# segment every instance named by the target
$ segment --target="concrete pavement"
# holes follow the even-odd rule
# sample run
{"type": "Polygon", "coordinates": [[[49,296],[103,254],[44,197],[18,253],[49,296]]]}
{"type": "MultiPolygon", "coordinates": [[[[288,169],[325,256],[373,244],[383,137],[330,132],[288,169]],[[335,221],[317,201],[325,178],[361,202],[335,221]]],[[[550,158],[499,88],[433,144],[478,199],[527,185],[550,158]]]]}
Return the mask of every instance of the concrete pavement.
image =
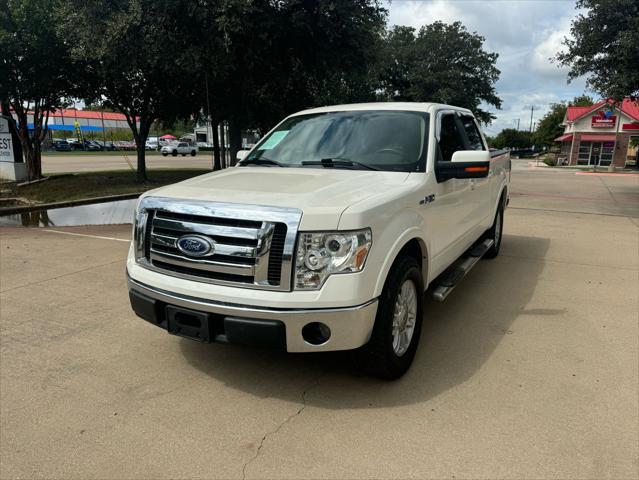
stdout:
{"type": "Polygon", "coordinates": [[[135,317],[130,311],[124,279],[124,262],[131,226],[73,227],[50,229],[0,228],[0,478],[596,478],[635,478],[639,475],[638,330],[639,239],[634,201],[639,193],[637,179],[582,178],[570,173],[524,170],[513,173],[513,195],[506,219],[501,256],[480,263],[442,305],[427,299],[420,350],[409,374],[392,384],[354,374],[345,354],[293,355],[226,345],[205,345],[174,337],[135,317]]]}

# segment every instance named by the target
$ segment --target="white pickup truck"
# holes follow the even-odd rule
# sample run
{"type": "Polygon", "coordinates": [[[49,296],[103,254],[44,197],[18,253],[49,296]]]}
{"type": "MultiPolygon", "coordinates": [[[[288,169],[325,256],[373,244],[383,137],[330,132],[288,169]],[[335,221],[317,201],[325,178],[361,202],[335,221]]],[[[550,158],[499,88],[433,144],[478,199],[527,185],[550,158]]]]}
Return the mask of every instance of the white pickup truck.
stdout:
{"type": "Polygon", "coordinates": [[[508,152],[491,152],[470,110],[432,103],[373,103],[324,107],[299,112],[284,119],[249,152],[238,153],[239,165],[145,193],[137,205],[133,240],[126,263],[130,300],[135,314],[170,333],[205,342],[226,342],[278,348],[291,352],[351,350],[360,369],[386,379],[396,379],[409,369],[418,345],[422,323],[424,293],[429,286],[435,299],[442,301],[480,258],[494,258],[499,252],[510,177],[510,160],[508,152]]]}
{"type": "Polygon", "coordinates": [[[197,146],[190,144],[186,142],[178,142],[162,146],[161,151],[162,156],[167,156],[170,154],[173,156],[180,154],[184,156],[188,155],[195,156],[199,150],[197,146]]]}

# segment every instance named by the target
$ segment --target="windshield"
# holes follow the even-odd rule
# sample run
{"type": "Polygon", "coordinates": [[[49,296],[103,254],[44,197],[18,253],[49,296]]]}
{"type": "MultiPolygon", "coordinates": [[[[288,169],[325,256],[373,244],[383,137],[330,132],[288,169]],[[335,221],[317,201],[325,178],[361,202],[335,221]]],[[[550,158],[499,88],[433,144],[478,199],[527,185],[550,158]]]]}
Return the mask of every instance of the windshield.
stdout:
{"type": "Polygon", "coordinates": [[[342,111],[295,116],[285,120],[272,132],[260,142],[242,164],[267,164],[294,167],[319,168],[325,167],[340,168],[358,168],[391,171],[425,171],[425,162],[428,133],[428,114],[420,112],[379,110],[377,111],[342,111]]]}

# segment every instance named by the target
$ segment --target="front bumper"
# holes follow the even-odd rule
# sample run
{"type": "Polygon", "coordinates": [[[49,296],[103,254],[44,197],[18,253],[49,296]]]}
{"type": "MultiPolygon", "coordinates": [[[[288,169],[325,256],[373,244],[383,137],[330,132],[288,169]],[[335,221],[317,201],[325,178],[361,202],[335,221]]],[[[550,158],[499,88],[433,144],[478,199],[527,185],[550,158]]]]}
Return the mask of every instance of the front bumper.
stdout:
{"type": "Polygon", "coordinates": [[[312,352],[354,349],[368,343],[376,317],[378,300],[374,299],[361,305],[351,307],[304,309],[269,308],[217,302],[211,300],[181,295],[144,284],[133,279],[127,275],[130,300],[135,313],[142,318],[159,327],[170,330],[168,318],[171,314],[171,307],[178,307],[192,311],[195,315],[202,314],[210,326],[210,335],[200,340],[267,346],[284,349],[289,352],[312,352]],[[302,333],[303,327],[312,322],[318,322],[327,325],[331,331],[330,339],[320,345],[314,345],[304,340],[302,333]]]}

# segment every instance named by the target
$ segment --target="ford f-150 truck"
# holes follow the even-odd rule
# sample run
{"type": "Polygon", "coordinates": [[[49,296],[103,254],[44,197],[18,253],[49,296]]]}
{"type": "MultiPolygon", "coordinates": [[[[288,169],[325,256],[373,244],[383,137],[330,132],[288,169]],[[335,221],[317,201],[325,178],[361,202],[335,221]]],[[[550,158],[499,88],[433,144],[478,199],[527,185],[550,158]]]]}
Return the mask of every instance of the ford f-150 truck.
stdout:
{"type": "Polygon", "coordinates": [[[371,103],[314,108],[288,116],[249,151],[238,152],[239,165],[145,193],[137,204],[133,238],[126,264],[130,300],[135,314],[170,333],[205,342],[213,341],[273,347],[296,353],[352,349],[358,366],[369,373],[387,379],[399,378],[410,366],[418,345],[422,323],[424,291],[429,287],[436,300],[442,301],[480,258],[494,258],[500,250],[504,212],[509,196],[510,160],[508,152],[491,152],[472,113],[466,109],[434,103],[371,103]]]}

